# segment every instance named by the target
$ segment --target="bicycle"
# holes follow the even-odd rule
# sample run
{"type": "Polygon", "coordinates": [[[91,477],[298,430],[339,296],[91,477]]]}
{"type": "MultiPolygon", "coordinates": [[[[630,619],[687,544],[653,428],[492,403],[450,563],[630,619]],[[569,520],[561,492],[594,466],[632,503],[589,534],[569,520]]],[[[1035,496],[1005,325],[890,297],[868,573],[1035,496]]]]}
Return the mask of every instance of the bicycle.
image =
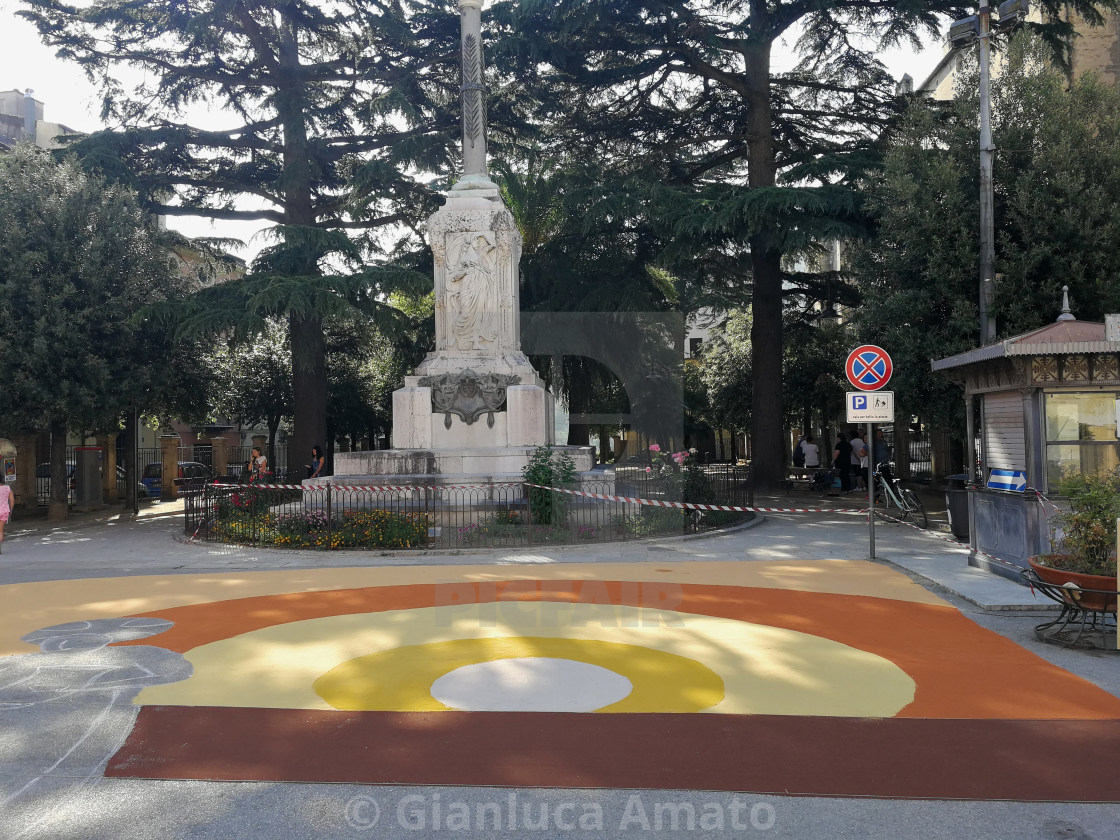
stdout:
{"type": "Polygon", "coordinates": [[[886,521],[903,522],[910,521],[918,527],[924,529],[928,527],[928,516],[920,500],[912,490],[902,487],[900,479],[893,476],[892,463],[888,462],[877,463],[874,474],[876,490],[882,489],[885,498],[883,509],[875,508],[875,514],[886,521]],[[899,512],[898,518],[891,516],[888,511],[892,504],[899,512]]]}

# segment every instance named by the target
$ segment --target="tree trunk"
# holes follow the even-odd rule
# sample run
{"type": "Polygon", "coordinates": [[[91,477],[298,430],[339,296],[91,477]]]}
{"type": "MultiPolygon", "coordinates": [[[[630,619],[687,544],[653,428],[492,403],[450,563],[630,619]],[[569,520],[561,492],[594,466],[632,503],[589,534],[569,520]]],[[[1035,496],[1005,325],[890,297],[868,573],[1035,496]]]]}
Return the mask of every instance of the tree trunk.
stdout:
{"type": "MultiPolygon", "coordinates": [[[[307,114],[306,94],[301,78],[297,36],[293,25],[286,20],[282,26],[280,61],[292,80],[290,85],[281,90],[277,98],[277,108],[284,130],[284,206],[287,225],[315,227],[316,219],[312,198],[310,156],[306,128],[307,114]]],[[[292,312],[289,316],[289,330],[292,358],[293,434],[289,445],[294,453],[309,453],[315,444],[323,444],[326,439],[326,407],[327,403],[326,348],[321,316],[313,312],[292,312]]],[[[307,276],[318,274],[318,260],[321,255],[312,247],[303,257],[302,266],[294,259],[290,261],[293,272],[307,276]]],[[[308,245],[289,242],[289,247],[308,249],[308,245]]]]}
{"type": "Polygon", "coordinates": [[[138,507],[138,491],[137,484],[139,480],[137,457],[138,412],[134,409],[129,409],[126,416],[125,425],[124,445],[125,461],[124,465],[126,485],[125,508],[130,511],[136,511],[138,507]]]}
{"type": "MultiPolygon", "coordinates": [[[[752,370],[751,445],[752,476],[757,488],[771,491],[783,478],[784,449],[783,438],[782,369],[783,346],[781,253],[775,243],[774,231],[766,221],[750,238],[753,283],[751,336],[752,370]]],[[[749,158],[748,187],[753,190],[775,187],[777,170],[773,134],[773,120],[770,99],[770,43],[764,39],[745,50],[745,73],[748,89],[746,97],[748,132],[747,141],[749,158]]],[[[770,23],[765,0],[751,0],[751,30],[756,31],[764,28],[770,23]]]]}
{"type": "MultiPolygon", "coordinates": [[[[276,419],[270,418],[267,422],[268,433],[267,456],[269,468],[274,477],[274,480],[279,481],[280,475],[276,458],[276,446],[275,442],[280,420],[279,416],[276,419]]],[[[291,460],[291,452],[289,449],[289,463],[291,460]]]]}
{"type": "Polygon", "coordinates": [[[48,510],[48,520],[64,520],[68,518],[69,508],[69,477],[67,473],[66,454],[66,428],[61,422],[51,422],[50,430],[51,436],[51,461],[50,474],[51,478],[50,495],[48,510]]]}
{"type": "Polygon", "coordinates": [[[895,432],[894,439],[894,459],[897,477],[907,479],[911,478],[910,455],[910,426],[908,420],[896,420],[894,427],[895,432]]]}
{"type": "Polygon", "coordinates": [[[582,423],[574,423],[569,425],[567,441],[568,445],[586,446],[590,444],[590,425],[582,423]]]}

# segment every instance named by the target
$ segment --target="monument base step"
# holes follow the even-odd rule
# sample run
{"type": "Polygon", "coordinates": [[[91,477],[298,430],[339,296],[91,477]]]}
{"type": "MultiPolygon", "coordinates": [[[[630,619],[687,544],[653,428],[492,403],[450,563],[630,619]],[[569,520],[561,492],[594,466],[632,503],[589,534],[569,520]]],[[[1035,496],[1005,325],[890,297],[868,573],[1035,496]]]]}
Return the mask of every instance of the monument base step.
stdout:
{"type": "MultiPolygon", "coordinates": [[[[335,453],[334,474],[328,480],[334,484],[357,483],[356,478],[377,478],[364,483],[385,484],[390,477],[397,483],[439,483],[446,484],[465,483],[466,478],[496,481],[522,481],[522,469],[527,465],[537,447],[531,446],[446,449],[393,449],[335,453]]],[[[578,473],[590,472],[594,465],[594,449],[588,446],[553,446],[552,450],[570,455],[578,473]]]]}

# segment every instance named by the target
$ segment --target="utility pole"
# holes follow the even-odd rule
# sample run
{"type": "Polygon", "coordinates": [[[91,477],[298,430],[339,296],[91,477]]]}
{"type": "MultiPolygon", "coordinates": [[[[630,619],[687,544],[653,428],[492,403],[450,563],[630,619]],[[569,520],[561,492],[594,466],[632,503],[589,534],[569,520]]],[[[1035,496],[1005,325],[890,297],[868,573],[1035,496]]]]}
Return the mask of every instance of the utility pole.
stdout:
{"type": "MultiPolygon", "coordinates": [[[[979,51],[980,89],[980,190],[979,301],[979,343],[982,347],[995,339],[996,325],[989,311],[993,296],[995,274],[993,165],[994,151],[991,128],[990,79],[990,42],[992,33],[993,17],[991,8],[986,4],[981,6],[977,14],[954,22],[949,29],[949,42],[956,49],[977,42],[979,51]]],[[[1006,0],[998,6],[994,23],[1000,29],[1008,29],[1025,19],[1029,12],[1028,0],[1006,0]]]]}
{"type": "Polygon", "coordinates": [[[979,345],[983,346],[994,340],[996,331],[994,320],[990,318],[989,309],[992,300],[994,269],[994,220],[993,165],[994,151],[991,128],[990,83],[990,8],[986,4],[979,9],[979,33],[978,37],[980,74],[980,191],[979,316],[980,328],[979,345]]]}

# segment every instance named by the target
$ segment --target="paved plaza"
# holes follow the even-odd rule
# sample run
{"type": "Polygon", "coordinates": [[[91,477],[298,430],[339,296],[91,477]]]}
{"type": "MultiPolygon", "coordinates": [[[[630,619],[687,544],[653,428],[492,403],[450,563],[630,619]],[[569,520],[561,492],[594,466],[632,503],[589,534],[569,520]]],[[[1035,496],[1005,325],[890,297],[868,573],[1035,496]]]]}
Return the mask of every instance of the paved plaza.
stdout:
{"type": "Polygon", "coordinates": [[[59,526],[20,522],[0,558],[0,839],[214,838],[763,836],[777,838],[1102,838],[1119,836],[1120,660],[1113,652],[1063,650],[1034,640],[1047,605],[1023,586],[967,567],[967,550],[948,536],[890,524],[876,528],[876,558],[869,559],[866,519],[843,513],[770,514],[727,534],[669,540],[457,554],[282,551],[186,542],[174,504],[162,504],[135,519],[101,517],[59,526]]]}

